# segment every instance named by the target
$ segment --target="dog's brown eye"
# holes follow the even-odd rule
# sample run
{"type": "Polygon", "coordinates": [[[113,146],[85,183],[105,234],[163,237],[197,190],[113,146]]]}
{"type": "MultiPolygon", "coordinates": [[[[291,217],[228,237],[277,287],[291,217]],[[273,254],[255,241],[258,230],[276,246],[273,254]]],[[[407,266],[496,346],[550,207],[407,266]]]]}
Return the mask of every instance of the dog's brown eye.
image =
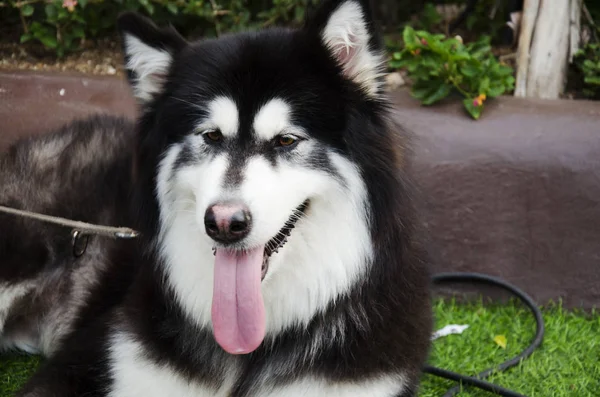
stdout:
{"type": "Polygon", "coordinates": [[[290,146],[297,142],[296,141],[296,140],[293,136],[289,135],[284,135],[279,137],[278,142],[280,146],[290,146]]]}
{"type": "Polygon", "coordinates": [[[205,138],[213,142],[217,142],[221,141],[222,137],[222,135],[220,131],[218,130],[213,130],[211,131],[205,132],[203,135],[205,138]]]}

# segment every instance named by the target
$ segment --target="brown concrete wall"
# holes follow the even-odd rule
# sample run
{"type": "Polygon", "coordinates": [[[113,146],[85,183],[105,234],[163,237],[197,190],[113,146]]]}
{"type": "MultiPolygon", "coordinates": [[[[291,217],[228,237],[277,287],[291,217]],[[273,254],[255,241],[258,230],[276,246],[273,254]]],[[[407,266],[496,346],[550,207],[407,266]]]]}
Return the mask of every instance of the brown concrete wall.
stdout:
{"type": "MultiPolygon", "coordinates": [[[[395,117],[418,136],[415,168],[423,199],[420,203],[424,219],[432,237],[432,246],[439,259],[435,271],[475,271],[499,276],[521,287],[541,303],[562,298],[567,307],[600,307],[600,103],[577,101],[535,101],[504,97],[489,103],[482,119],[474,122],[464,114],[458,102],[430,108],[421,107],[404,90],[392,94],[396,105],[395,117]]],[[[125,83],[117,79],[71,75],[48,75],[0,73],[0,150],[18,136],[35,135],[80,115],[104,111],[131,116],[135,114],[135,106],[125,83]]]]}
{"type": "Polygon", "coordinates": [[[18,137],[34,135],[58,127],[73,118],[95,113],[106,112],[131,116],[135,115],[135,105],[133,101],[126,82],[116,78],[99,77],[76,74],[58,74],[19,72],[13,73],[0,71],[0,150],[18,137]]]}
{"type": "Polygon", "coordinates": [[[415,132],[419,140],[416,146],[416,170],[425,200],[422,204],[423,215],[439,254],[438,271],[477,271],[501,277],[524,289],[541,303],[562,298],[567,307],[600,305],[600,102],[527,100],[514,98],[501,98],[491,103],[479,121],[473,121],[464,114],[460,102],[433,108],[422,108],[403,91],[395,94],[396,116],[404,125],[415,132]]]}

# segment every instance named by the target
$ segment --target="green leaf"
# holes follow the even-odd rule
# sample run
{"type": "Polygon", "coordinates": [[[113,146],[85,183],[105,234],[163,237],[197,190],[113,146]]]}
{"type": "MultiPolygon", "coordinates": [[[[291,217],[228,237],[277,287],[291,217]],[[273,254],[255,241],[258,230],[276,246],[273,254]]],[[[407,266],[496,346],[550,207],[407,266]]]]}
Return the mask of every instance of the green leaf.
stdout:
{"type": "Polygon", "coordinates": [[[500,75],[513,75],[514,73],[514,68],[510,66],[503,64],[498,63],[499,67],[498,69],[498,73],[500,73],[500,75]]]}
{"type": "Polygon", "coordinates": [[[439,70],[443,68],[443,63],[439,58],[434,55],[428,54],[424,54],[426,55],[421,56],[421,66],[424,67],[431,69],[434,71],[439,70]]]}
{"type": "Polygon", "coordinates": [[[499,96],[503,94],[506,90],[504,86],[500,84],[496,85],[494,85],[489,88],[487,95],[487,97],[491,97],[490,98],[499,96]]]}
{"type": "Polygon", "coordinates": [[[85,8],[89,0],[78,0],[78,4],[83,8],[81,9],[85,8]]]}
{"type": "Polygon", "coordinates": [[[167,8],[172,14],[177,15],[179,11],[175,3],[168,3],[167,6],[167,8]]]}
{"type": "Polygon", "coordinates": [[[412,49],[418,46],[419,42],[419,40],[414,29],[410,26],[406,26],[403,32],[403,40],[407,48],[412,49]]]}
{"type": "Polygon", "coordinates": [[[489,91],[490,82],[490,78],[486,76],[487,77],[483,77],[479,85],[479,93],[487,93],[488,89],[489,91]]]}
{"type": "Polygon", "coordinates": [[[451,93],[452,86],[445,83],[443,83],[434,91],[427,94],[422,100],[423,105],[430,105],[441,100],[446,97],[451,93]]]}
{"type": "Polygon", "coordinates": [[[303,21],[305,18],[305,8],[303,7],[296,7],[295,11],[295,15],[294,19],[297,21],[303,21]]]}
{"type": "Polygon", "coordinates": [[[600,85],[600,76],[591,76],[585,78],[584,81],[587,84],[600,85]]]}
{"type": "Polygon", "coordinates": [[[54,31],[50,28],[47,26],[39,24],[41,23],[33,22],[30,28],[30,31],[36,39],[40,39],[46,36],[54,37],[55,35],[55,31],[54,31]]]}
{"type": "Polygon", "coordinates": [[[451,53],[450,58],[452,60],[456,62],[465,60],[469,60],[471,57],[467,51],[462,48],[458,48],[453,52],[451,53]]]}
{"type": "Polygon", "coordinates": [[[38,40],[45,46],[49,48],[53,49],[57,48],[58,44],[56,38],[56,37],[51,36],[47,35],[49,36],[44,36],[38,37],[38,40]]]}
{"type": "MultiPolygon", "coordinates": [[[[86,23],[86,21],[84,17],[78,14],[73,14],[72,16],[72,20],[75,21],[79,22],[83,25],[88,25],[88,23],[86,23]]],[[[107,26],[105,27],[109,27],[113,24],[112,23],[107,26]]]]}
{"type": "Polygon", "coordinates": [[[145,8],[146,8],[147,12],[151,15],[153,15],[155,10],[154,5],[150,3],[148,3],[145,8]]]}
{"type": "Polygon", "coordinates": [[[400,58],[402,59],[396,60],[391,60],[390,62],[396,65],[397,68],[409,68],[409,65],[414,65],[414,67],[418,67],[418,61],[412,57],[410,56],[404,56],[400,58]]]}
{"type": "Polygon", "coordinates": [[[462,74],[468,77],[473,77],[479,74],[480,70],[479,65],[476,61],[472,61],[464,64],[460,67],[460,70],[462,74]]]}
{"type": "Polygon", "coordinates": [[[148,0],[139,0],[139,2],[142,6],[143,5],[147,12],[151,15],[153,15],[154,11],[154,5],[148,0]]]}
{"type": "Polygon", "coordinates": [[[46,15],[49,19],[56,19],[57,15],[57,11],[55,6],[51,4],[47,4],[45,7],[45,11],[46,15]]]}
{"type": "Polygon", "coordinates": [[[449,50],[447,45],[445,41],[441,41],[438,39],[434,37],[427,39],[427,46],[423,46],[423,48],[425,48],[439,55],[443,56],[447,54],[449,50]]]}
{"type": "Polygon", "coordinates": [[[412,73],[416,72],[419,67],[419,64],[416,62],[407,62],[406,66],[408,71],[412,73]]]}
{"type": "Polygon", "coordinates": [[[473,57],[478,58],[482,58],[490,54],[491,50],[491,40],[490,36],[484,35],[479,38],[476,42],[469,43],[466,47],[467,51],[470,52],[473,57]]]}
{"type": "Polygon", "coordinates": [[[71,14],[73,13],[69,12],[66,8],[62,8],[62,7],[60,8],[56,8],[57,14],[57,19],[60,20],[68,20],[71,14]]]}
{"type": "Polygon", "coordinates": [[[38,30],[42,28],[42,26],[39,22],[35,21],[30,25],[30,31],[33,31],[38,30]]]}
{"type": "Polygon", "coordinates": [[[21,35],[20,39],[20,43],[24,43],[32,39],[33,38],[32,34],[28,33],[24,33],[26,34],[21,35]]]}
{"type": "Polygon", "coordinates": [[[463,100],[463,104],[468,113],[470,114],[473,119],[478,120],[480,117],[483,109],[483,105],[481,106],[475,106],[474,103],[475,98],[467,98],[463,100]]]}
{"type": "Polygon", "coordinates": [[[516,80],[514,76],[509,76],[505,78],[505,84],[507,88],[512,89],[516,80]]]}
{"type": "Polygon", "coordinates": [[[27,17],[33,15],[35,9],[34,8],[31,4],[25,4],[21,9],[21,13],[22,15],[27,17]]]}
{"type": "Polygon", "coordinates": [[[471,54],[472,57],[478,59],[483,59],[488,55],[489,55],[491,50],[491,46],[484,46],[474,50],[470,50],[471,54]]]}
{"type": "Polygon", "coordinates": [[[401,61],[395,61],[393,60],[389,62],[388,65],[391,69],[396,69],[394,70],[401,69],[403,66],[405,64],[401,61]]]}
{"type": "Polygon", "coordinates": [[[84,38],[85,36],[85,32],[82,26],[78,26],[78,25],[73,27],[72,32],[73,37],[80,38],[84,38]]]}

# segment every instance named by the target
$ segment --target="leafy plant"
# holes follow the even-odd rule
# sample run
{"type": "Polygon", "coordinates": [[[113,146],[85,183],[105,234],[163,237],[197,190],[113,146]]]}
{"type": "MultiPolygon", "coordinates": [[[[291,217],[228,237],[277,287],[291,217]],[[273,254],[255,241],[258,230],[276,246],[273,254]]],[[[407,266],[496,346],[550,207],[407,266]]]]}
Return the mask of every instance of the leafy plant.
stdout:
{"type": "Polygon", "coordinates": [[[487,99],[497,97],[514,88],[514,72],[512,68],[501,63],[491,53],[490,39],[486,36],[481,37],[478,41],[464,45],[460,38],[448,38],[441,34],[433,34],[407,26],[403,32],[404,48],[393,53],[389,65],[393,69],[406,69],[413,84],[411,91],[412,95],[421,101],[423,105],[431,105],[438,102],[453,93],[458,93],[464,97],[463,102],[465,108],[474,119],[479,119],[484,108],[484,103],[487,99]]]}
{"type": "Polygon", "coordinates": [[[600,44],[594,43],[590,43],[576,53],[574,59],[575,64],[583,76],[584,87],[582,91],[585,96],[592,98],[596,98],[600,97],[600,44]]]}
{"type": "MultiPolygon", "coordinates": [[[[81,14],[72,12],[78,1],[72,1],[54,0],[46,3],[43,7],[36,7],[31,3],[25,4],[21,9],[21,14],[27,17],[33,17],[35,12],[43,13],[43,21],[33,21],[29,26],[28,31],[21,36],[21,43],[34,39],[39,41],[46,47],[55,50],[58,56],[62,57],[66,52],[71,51],[77,47],[79,41],[85,38],[85,34],[84,29],[87,24],[81,14]]],[[[85,5],[86,0],[78,0],[85,5]]]]}
{"type": "Polygon", "coordinates": [[[289,25],[299,23],[303,18],[308,5],[317,3],[319,0],[9,0],[0,4],[18,13],[22,26],[21,42],[38,41],[61,57],[67,53],[80,49],[85,40],[114,33],[117,16],[122,11],[133,10],[149,15],[158,24],[172,23],[184,33],[206,36],[217,36],[225,33],[265,26],[284,24],[289,25]]]}

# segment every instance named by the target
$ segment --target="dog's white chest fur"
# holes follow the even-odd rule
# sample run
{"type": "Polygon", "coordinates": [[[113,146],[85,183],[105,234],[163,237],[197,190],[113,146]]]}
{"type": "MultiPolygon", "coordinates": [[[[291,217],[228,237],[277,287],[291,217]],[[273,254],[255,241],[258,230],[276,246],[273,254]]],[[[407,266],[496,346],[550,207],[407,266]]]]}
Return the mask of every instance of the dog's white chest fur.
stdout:
{"type": "Polygon", "coordinates": [[[173,368],[166,365],[158,365],[147,358],[141,344],[125,333],[118,333],[112,339],[112,344],[110,354],[110,370],[113,381],[108,397],[151,397],[156,396],[199,397],[223,397],[227,396],[235,378],[235,374],[231,374],[221,389],[216,390],[207,385],[187,380],[173,368]]]}
{"type": "MultiPolygon", "coordinates": [[[[189,397],[229,397],[233,386],[237,380],[237,368],[233,367],[219,390],[202,383],[191,381],[185,378],[173,368],[166,365],[158,365],[145,357],[142,345],[126,334],[117,334],[113,339],[110,356],[111,372],[113,382],[108,397],[162,397],[166,396],[189,397]]],[[[332,383],[312,377],[307,377],[288,384],[276,387],[265,387],[253,396],[258,397],[274,397],[278,396],[293,397],[328,397],[332,396],[341,397],[394,397],[400,394],[405,388],[405,382],[402,376],[397,375],[381,375],[376,379],[355,383],[332,383]]]]}

